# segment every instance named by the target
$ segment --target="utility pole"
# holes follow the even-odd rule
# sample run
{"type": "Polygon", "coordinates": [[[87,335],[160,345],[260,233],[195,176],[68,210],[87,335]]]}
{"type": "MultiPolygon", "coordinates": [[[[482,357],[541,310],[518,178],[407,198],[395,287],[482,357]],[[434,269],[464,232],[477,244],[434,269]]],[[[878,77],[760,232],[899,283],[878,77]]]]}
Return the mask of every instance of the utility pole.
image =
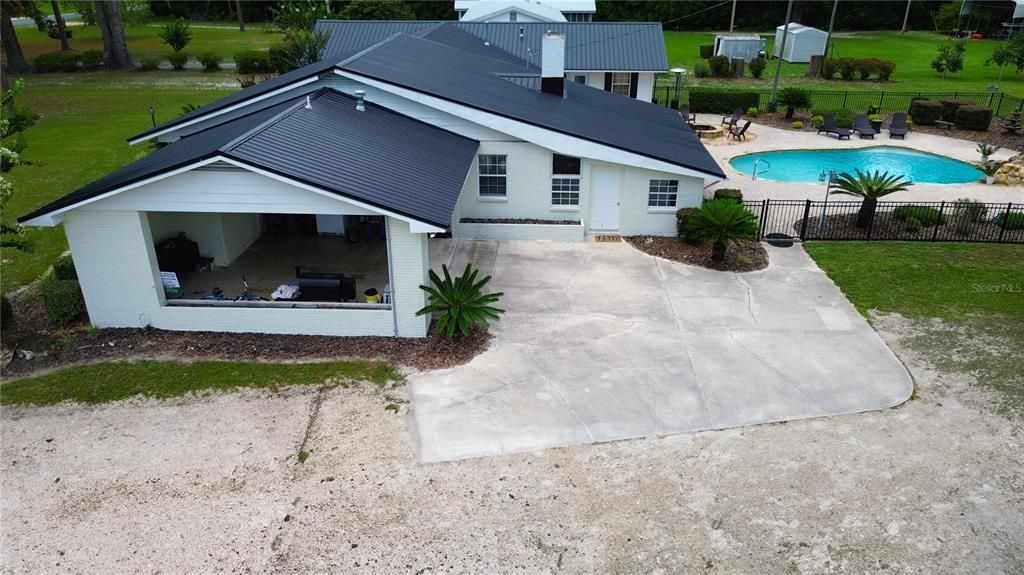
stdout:
{"type": "Polygon", "coordinates": [[[736,12],[737,2],[739,0],[733,0],[732,11],[730,22],[729,32],[732,33],[734,29],[734,25],[736,12]]]}
{"type": "Polygon", "coordinates": [[[824,53],[824,58],[828,59],[829,55],[829,51],[832,33],[833,31],[839,0],[834,0],[833,6],[826,38],[824,53]]]}
{"type": "Polygon", "coordinates": [[[776,69],[772,85],[769,102],[769,109],[775,109],[777,88],[781,72],[781,67],[788,34],[788,30],[792,13],[793,4],[793,0],[789,0],[788,4],[781,44],[779,48],[776,69]]]}
{"type": "Polygon", "coordinates": [[[911,0],[907,0],[907,5],[903,22],[902,33],[906,33],[908,30],[908,24],[911,6],[911,0]]]}

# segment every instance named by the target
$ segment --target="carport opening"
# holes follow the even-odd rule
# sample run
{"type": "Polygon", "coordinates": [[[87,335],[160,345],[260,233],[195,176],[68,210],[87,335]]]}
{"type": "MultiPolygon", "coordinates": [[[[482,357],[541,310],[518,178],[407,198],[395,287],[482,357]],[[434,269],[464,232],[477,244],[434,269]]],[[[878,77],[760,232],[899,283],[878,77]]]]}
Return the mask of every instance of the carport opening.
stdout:
{"type": "Polygon", "coordinates": [[[172,306],[324,308],[345,307],[377,309],[390,307],[390,281],[386,219],[380,216],[305,214],[261,214],[149,212],[148,216],[160,278],[167,304],[172,306]]]}

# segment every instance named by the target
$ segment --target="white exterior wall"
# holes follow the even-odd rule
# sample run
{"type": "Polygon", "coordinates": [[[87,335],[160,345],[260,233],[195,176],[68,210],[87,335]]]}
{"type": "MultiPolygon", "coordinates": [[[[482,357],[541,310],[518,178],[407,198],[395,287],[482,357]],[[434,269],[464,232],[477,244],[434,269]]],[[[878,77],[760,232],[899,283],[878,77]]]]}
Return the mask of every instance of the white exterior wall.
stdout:
{"type": "Polygon", "coordinates": [[[184,232],[189,239],[198,243],[201,255],[214,258],[214,266],[228,266],[259,237],[259,214],[187,213],[153,212],[148,214],[153,240],[157,242],[177,236],[179,232],[184,232]]]}
{"type": "Polygon", "coordinates": [[[368,335],[391,336],[396,334],[403,337],[421,337],[426,334],[427,318],[417,318],[414,313],[424,305],[424,298],[418,286],[426,281],[427,260],[427,238],[425,234],[410,234],[408,224],[388,217],[394,309],[300,309],[167,306],[159,279],[149,221],[145,213],[124,211],[94,211],[71,211],[65,221],[65,228],[92,324],[98,327],[152,327],[169,330],[246,332],[348,336],[368,335]]]}
{"type": "MultiPolygon", "coordinates": [[[[654,72],[639,72],[638,77],[637,92],[636,99],[647,102],[652,102],[656,75],[654,72]]],[[[586,74],[587,78],[587,85],[593,88],[604,90],[605,82],[605,72],[581,72],[571,71],[567,73],[567,79],[571,82],[576,75],[586,74]]]]}
{"type": "Polygon", "coordinates": [[[571,225],[531,224],[497,224],[459,223],[455,222],[453,226],[453,233],[455,237],[483,240],[505,241],[510,240],[541,240],[568,243],[578,243],[584,241],[585,235],[585,224],[571,225]]]}
{"type": "MultiPolygon", "coordinates": [[[[500,229],[499,224],[457,224],[461,218],[498,218],[564,220],[579,220],[587,224],[591,205],[590,182],[591,167],[596,163],[584,158],[581,165],[580,204],[579,208],[551,207],[551,150],[525,142],[482,142],[478,154],[507,155],[507,197],[503,200],[479,196],[478,166],[475,162],[462,192],[453,220],[453,236],[480,239],[539,239],[539,235],[557,241],[572,241],[574,227],[545,225],[529,226],[518,225],[500,229]]],[[[620,171],[619,233],[626,235],[676,235],[675,210],[684,207],[699,207],[702,201],[704,183],[702,179],[625,166],[617,166],[620,171]],[[679,180],[679,194],[676,208],[647,208],[649,181],[653,179],[679,180]]]]}

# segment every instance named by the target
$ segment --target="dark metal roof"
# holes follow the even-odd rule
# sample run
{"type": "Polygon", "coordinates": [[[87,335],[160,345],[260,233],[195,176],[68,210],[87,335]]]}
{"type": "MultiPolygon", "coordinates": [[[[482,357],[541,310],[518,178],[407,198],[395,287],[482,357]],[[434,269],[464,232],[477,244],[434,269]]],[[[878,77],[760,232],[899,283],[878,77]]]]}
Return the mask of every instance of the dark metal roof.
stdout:
{"type": "Polygon", "coordinates": [[[315,29],[328,31],[331,35],[324,53],[331,56],[353,53],[398,33],[413,35],[427,28],[458,28],[476,37],[481,44],[486,42],[523,61],[539,67],[542,35],[549,30],[564,32],[566,37],[565,69],[588,71],[665,71],[668,64],[661,24],[657,22],[581,22],[553,23],[397,21],[364,21],[320,20],[315,29]]]}
{"type": "Polygon", "coordinates": [[[478,142],[367,102],[364,111],[357,111],[354,98],[326,88],[317,94],[309,109],[301,105],[234,143],[221,149],[231,158],[413,218],[443,227],[447,226],[475,157],[478,142]]]}
{"type": "Polygon", "coordinates": [[[724,173],[676,111],[567,81],[566,97],[539,92],[521,75],[507,79],[492,73],[492,60],[431,41],[406,35],[400,35],[340,64],[341,69],[506,117],[695,170],[708,175],[724,178],[724,173]]]}
{"type": "Polygon", "coordinates": [[[478,142],[366,102],[365,111],[356,111],[354,98],[325,87],[313,95],[309,110],[303,97],[225,123],[179,140],[20,219],[24,221],[67,207],[135,182],[216,156],[222,156],[421,221],[442,227],[447,226],[475,157],[478,142]]]}

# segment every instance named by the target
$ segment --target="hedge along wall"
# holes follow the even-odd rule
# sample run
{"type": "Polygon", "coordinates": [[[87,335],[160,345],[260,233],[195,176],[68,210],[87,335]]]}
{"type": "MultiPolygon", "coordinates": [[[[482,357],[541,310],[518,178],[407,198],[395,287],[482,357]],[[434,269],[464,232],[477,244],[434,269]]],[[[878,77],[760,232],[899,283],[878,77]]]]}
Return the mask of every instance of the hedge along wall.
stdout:
{"type": "Polygon", "coordinates": [[[989,107],[970,105],[962,105],[957,108],[955,122],[960,129],[982,131],[988,130],[993,116],[993,111],[989,107]]]}
{"type": "Polygon", "coordinates": [[[689,89],[689,103],[692,113],[731,113],[738,108],[745,112],[750,108],[758,108],[760,97],[759,92],[751,91],[736,91],[701,89],[689,89]]]}

